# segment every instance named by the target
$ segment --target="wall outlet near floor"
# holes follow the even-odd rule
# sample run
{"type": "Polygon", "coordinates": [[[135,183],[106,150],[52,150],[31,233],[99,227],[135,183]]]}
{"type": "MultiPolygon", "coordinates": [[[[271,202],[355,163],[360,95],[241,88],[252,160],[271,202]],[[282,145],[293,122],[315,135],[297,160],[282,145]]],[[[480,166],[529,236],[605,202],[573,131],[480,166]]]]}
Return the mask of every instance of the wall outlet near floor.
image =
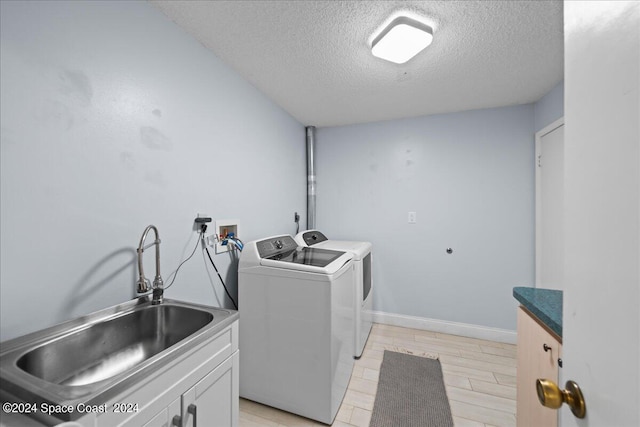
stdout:
{"type": "Polygon", "coordinates": [[[416,222],[416,212],[408,212],[408,223],[411,224],[415,224],[416,222]]]}
{"type": "Polygon", "coordinates": [[[218,242],[216,242],[215,249],[216,254],[225,253],[230,251],[232,246],[228,244],[224,245],[223,241],[228,234],[232,233],[236,237],[240,238],[239,231],[239,220],[235,219],[229,220],[216,220],[215,232],[218,236],[218,242]]]}

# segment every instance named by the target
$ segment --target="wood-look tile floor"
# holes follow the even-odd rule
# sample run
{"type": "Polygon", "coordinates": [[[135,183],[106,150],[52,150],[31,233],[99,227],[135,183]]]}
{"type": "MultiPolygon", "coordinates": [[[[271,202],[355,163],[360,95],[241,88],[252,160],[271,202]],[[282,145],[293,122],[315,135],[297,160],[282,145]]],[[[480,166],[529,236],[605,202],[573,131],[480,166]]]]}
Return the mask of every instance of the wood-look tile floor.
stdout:
{"type": "MultiPolygon", "coordinates": [[[[362,357],[355,362],[349,386],[333,426],[338,427],[368,427],[371,416],[377,388],[379,371],[385,349],[420,355],[437,356],[440,360],[455,427],[468,427],[516,426],[516,349],[514,345],[381,324],[374,324],[362,357]]],[[[256,427],[260,426],[289,427],[323,426],[323,424],[241,398],[240,403],[240,427],[256,427]]]]}

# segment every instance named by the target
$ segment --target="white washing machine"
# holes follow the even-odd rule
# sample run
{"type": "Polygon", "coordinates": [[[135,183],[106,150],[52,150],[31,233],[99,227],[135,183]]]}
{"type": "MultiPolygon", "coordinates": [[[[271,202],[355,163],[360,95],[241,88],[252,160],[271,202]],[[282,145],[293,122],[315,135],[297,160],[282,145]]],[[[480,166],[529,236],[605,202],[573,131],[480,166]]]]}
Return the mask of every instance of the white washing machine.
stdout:
{"type": "Polygon", "coordinates": [[[296,235],[295,240],[299,245],[304,246],[351,252],[354,256],[355,273],[354,278],[354,334],[354,357],[357,359],[361,357],[372,327],[372,291],[371,258],[372,244],[368,242],[328,240],[324,234],[317,230],[309,230],[296,235]]]}
{"type": "Polygon", "coordinates": [[[354,297],[352,286],[354,270],[353,255],[349,252],[297,246],[292,236],[282,235],[246,243],[239,259],[238,293],[240,318],[239,327],[240,367],[240,396],[255,401],[328,424],[332,424],[345,394],[353,367],[354,297]]]}

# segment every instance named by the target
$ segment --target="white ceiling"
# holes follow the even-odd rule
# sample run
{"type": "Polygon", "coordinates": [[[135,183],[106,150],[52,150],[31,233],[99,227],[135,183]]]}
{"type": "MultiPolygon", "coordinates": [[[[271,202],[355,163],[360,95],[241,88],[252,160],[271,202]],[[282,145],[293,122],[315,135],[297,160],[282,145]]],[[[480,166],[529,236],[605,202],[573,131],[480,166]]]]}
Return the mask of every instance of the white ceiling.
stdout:
{"type": "Polygon", "coordinates": [[[561,0],[531,1],[184,1],[149,0],[157,7],[276,103],[305,125],[332,126],[536,102],[563,78],[563,20],[561,0]],[[402,65],[387,62],[371,55],[370,42],[377,32],[400,12],[419,17],[434,28],[434,42],[416,57],[402,65]]]}

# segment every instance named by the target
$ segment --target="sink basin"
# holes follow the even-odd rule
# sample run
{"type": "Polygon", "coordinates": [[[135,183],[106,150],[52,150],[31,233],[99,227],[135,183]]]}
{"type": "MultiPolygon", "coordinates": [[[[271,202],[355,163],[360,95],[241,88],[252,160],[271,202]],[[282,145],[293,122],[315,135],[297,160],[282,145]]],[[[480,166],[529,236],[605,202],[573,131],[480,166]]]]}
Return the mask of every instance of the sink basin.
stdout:
{"type": "Polygon", "coordinates": [[[143,310],[136,310],[117,317],[100,322],[29,351],[17,360],[17,367],[28,373],[51,383],[73,386],[91,384],[114,376],[144,361],[177,343],[206,325],[214,319],[213,314],[205,311],[174,305],[152,305],[143,310]]]}
{"type": "Polygon", "coordinates": [[[238,318],[238,312],[167,299],[160,305],[152,305],[149,296],[99,311],[59,325],[2,343],[0,354],[0,389],[3,399],[36,403],[45,402],[54,405],[101,404],[116,396],[137,381],[193,349],[215,335],[238,318]]]}

